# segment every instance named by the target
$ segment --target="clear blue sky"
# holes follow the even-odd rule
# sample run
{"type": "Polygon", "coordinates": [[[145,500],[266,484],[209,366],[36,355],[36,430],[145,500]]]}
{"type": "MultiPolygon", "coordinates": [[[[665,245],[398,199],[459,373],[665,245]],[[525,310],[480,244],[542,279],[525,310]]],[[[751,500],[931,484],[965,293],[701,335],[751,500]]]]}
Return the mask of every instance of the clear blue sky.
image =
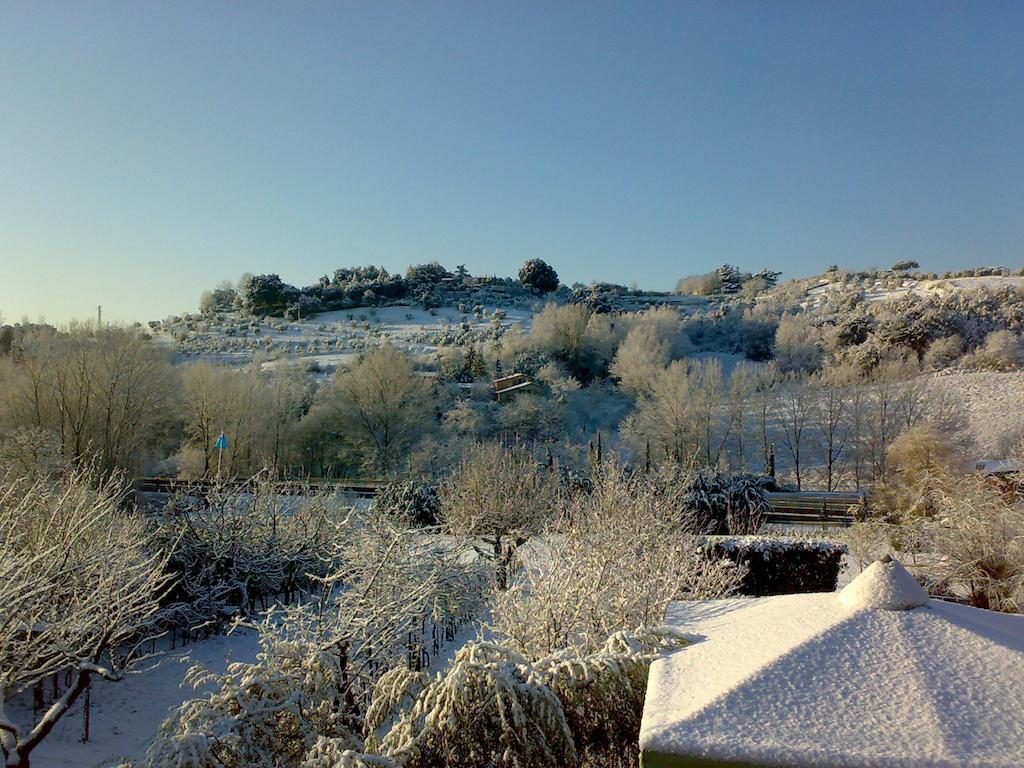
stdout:
{"type": "Polygon", "coordinates": [[[567,282],[599,279],[669,289],[678,277],[730,262],[752,271],[768,265],[791,275],[815,273],[831,262],[859,268],[911,257],[934,270],[980,264],[1024,265],[1024,2],[620,2],[274,2],[33,2],[0,5],[0,310],[6,319],[87,317],[102,303],[106,317],[145,320],[195,308],[200,291],[245,272],[277,272],[300,286],[339,266],[374,262],[395,270],[432,259],[480,273],[513,274],[526,257],[546,258],[567,282]]]}

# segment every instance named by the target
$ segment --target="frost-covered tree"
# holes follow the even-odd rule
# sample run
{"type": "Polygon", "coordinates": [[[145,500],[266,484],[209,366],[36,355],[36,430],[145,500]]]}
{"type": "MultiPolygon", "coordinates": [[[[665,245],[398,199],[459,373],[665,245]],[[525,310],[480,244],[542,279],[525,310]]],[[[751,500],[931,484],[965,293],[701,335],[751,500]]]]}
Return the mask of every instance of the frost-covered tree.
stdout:
{"type": "Polygon", "coordinates": [[[149,548],[145,524],[141,517],[123,510],[123,489],[113,482],[75,473],[58,484],[47,478],[24,482],[8,476],[0,485],[0,612],[0,753],[11,768],[28,768],[31,755],[97,677],[117,682],[143,661],[150,634],[156,632],[161,599],[170,578],[165,571],[166,556],[149,548]],[[24,728],[6,718],[3,705],[12,695],[27,691],[58,672],[67,681],[65,689],[24,728]]]}
{"type": "Polygon", "coordinates": [[[0,426],[46,430],[60,436],[63,454],[75,463],[97,460],[103,469],[137,469],[150,452],[165,448],[173,428],[176,376],[166,352],[147,342],[135,328],[106,327],[98,330],[89,326],[73,325],[66,331],[39,329],[24,333],[17,342],[16,361],[8,365],[4,385],[0,390],[0,426]]]}
{"type": "Polygon", "coordinates": [[[518,444],[489,443],[470,448],[454,472],[440,487],[442,516],[453,534],[486,543],[487,549],[478,548],[479,554],[494,560],[496,582],[499,589],[507,588],[518,548],[540,531],[552,517],[557,485],[546,476],[539,463],[528,449],[518,444]]]}
{"type": "Polygon", "coordinates": [[[742,287],[742,278],[738,269],[730,264],[724,264],[716,270],[719,284],[719,289],[722,293],[729,294],[738,293],[742,287]]]}
{"type": "Polygon", "coordinates": [[[813,398],[811,419],[814,429],[814,438],[824,473],[826,490],[830,492],[836,489],[842,478],[850,436],[850,427],[848,418],[850,381],[845,380],[841,372],[830,370],[813,377],[810,383],[813,398]]]}
{"type": "Polygon", "coordinates": [[[662,372],[669,362],[669,341],[660,337],[656,328],[650,325],[637,325],[632,328],[618,349],[610,370],[624,391],[634,396],[638,396],[649,392],[655,378],[662,372]]]}
{"type": "Polygon", "coordinates": [[[804,314],[786,315],[780,320],[775,337],[775,362],[780,372],[814,372],[820,368],[823,356],[820,332],[811,318],[804,314]]]}
{"type": "Polygon", "coordinates": [[[295,287],[287,284],[276,274],[267,274],[263,275],[250,275],[244,278],[239,288],[241,306],[244,311],[254,314],[279,314],[290,304],[298,300],[299,291],[295,287]]]}
{"type": "Polygon", "coordinates": [[[698,431],[699,427],[695,413],[691,407],[691,384],[687,364],[683,361],[676,361],[655,376],[646,395],[639,400],[636,411],[629,416],[623,427],[624,433],[630,436],[639,444],[645,444],[649,439],[658,456],[677,463],[691,462],[699,451],[698,431]]]}
{"type": "Polygon", "coordinates": [[[792,463],[797,491],[802,488],[803,472],[807,458],[807,450],[812,430],[812,422],[814,414],[814,399],[805,377],[795,374],[787,377],[777,390],[773,403],[774,418],[781,427],[781,442],[792,463]]]}
{"type": "Polygon", "coordinates": [[[628,329],[621,323],[617,324],[605,315],[594,314],[585,305],[573,304],[561,306],[551,303],[534,317],[530,333],[510,341],[508,353],[514,356],[529,352],[540,353],[563,364],[569,373],[582,382],[589,382],[594,378],[605,374],[620,341],[628,329]]]}

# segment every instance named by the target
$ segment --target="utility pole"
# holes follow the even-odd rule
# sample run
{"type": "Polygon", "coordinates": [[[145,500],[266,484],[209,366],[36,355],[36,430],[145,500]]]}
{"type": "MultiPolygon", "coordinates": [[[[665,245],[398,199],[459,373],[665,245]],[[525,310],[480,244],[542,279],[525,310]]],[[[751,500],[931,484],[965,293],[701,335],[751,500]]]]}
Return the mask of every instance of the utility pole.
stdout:
{"type": "Polygon", "coordinates": [[[102,327],[102,307],[100,304],[97,308],[97,331],[102,327]]]}

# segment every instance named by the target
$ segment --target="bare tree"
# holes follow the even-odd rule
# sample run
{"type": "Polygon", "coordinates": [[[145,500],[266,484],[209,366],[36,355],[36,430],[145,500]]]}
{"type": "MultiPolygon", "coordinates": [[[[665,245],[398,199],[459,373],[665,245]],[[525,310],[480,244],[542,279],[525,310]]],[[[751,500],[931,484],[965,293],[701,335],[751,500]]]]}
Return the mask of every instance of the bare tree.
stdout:
{"type": "Polygon", "coordinates": [[[730,467],[744,471],[747,466],[747,431],[750,426],[750,418],[752,409],[751,404],[757,393],[762,377],[761,369],[747,362],[741,362],[735,368],[729,378],[728,387],[728,395],[729,423],[734,447],[734,459],[730,458],[730,467]]]}
{"type": "Polygon", "coordinates": [[[767,474],[774,453],[770,424],[775,408],[775,402],[779,378],[777,370],[772,363],[758,370],[752,397],[752,404],[762,462],[762,466],[767,474]]]}
{"type": "Polygon", "coordinates": [[[848,383],[834,372],[825,371],[813,377],[811,383],[813,390],[813,411],[812,416],[819,453],[824,465],[827,492],[835,490],[841,480],[850,433],[847,413],[849,409],[848,394],[848,383]]]}
{"type": "Polygon", "coordinates": [[[319,427],[325,437],[364,468],[385,474],[395,470],[413,443],[421,436],[433,417],[430,387],[426,380],[414,371],[411,358],[390,346],[385,346],[370,353],[356,365],[338,372],[328,386],[321,391],[310,417],[319,427]]]}
{"type": "Polygon", "coordinates": [[[802,469],[805,456],[806,442],[811,421],[813,400],[805,377],[798,374],[790,374],[783,381],[778,390],[777,397],[774,403],[774,413],[782,431],[782,440],[793,464],[797,489],[802,488],[802,469]]]}
{"type": "Polygon", "coordinates": [[[8,370],[9,381],[0,398],[0,419],[13,427],[45,429],[59,436],[64,453],[75,462],[95,457],[105,470],[134,467],[149,449],[161,444],[170,431],[175,412],[176,376],[166,353],[146,341],[133,329],[110,327],[101,330],[73,325],[64,333],[45,329],[26,334],[18,343],[14,366],[8,370]]]}
{"type": "Polygon", "coordinates": [[[623,426],[623,431],[641,446],[649,439],[664,457],[677,463],[689,462],[697,454],[699,447],[699,427],[691,403],[691,382],[686,361],[675,361],[655,377],[649,393],[640,399],[635,412],[629,416],[623,426]]]}

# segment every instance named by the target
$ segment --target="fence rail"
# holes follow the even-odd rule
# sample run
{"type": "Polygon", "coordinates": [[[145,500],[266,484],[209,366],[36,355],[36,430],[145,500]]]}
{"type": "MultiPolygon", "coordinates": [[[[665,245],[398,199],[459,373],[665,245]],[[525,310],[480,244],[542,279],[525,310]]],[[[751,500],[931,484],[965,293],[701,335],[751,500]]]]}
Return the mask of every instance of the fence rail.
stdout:
{"type": "MultiPolygon", "coordinates": [[[[362,498],[373,498],[385,481],[374,479],[336,479],[313,478],[304,480],[296,479],[272,480],[275,491],[282,495],[302,495],[312,489],[318,490],[335,491],[362,498]]],[[[141,477],[135,481],[135,493],[170,494],[192,491],[205,493],[218,486],[240,491],[253,488],[258,484],[250,479],[211,480],[207,479],[191,480],[157,477],[141,477]]]]}
{"type": "Polygon", "coordinates": [[[799,492],[774,492],[766,494],[772,509],[767,515],[769,523],[802,523],[809,524],[824,523],[834,525],[848,526],[853,522],[854,510],[865,507],[869,496],[863,492],[839,492],[801,491],[799,492]]]}
{"type": "MultiPolygon", "coordinates": [[[[798,492],[774,492],[766,494],[771,510],[767,515],[767,521],[772,524],[821,524],[847,526],[853,522],[853,511],[866,505],[869,496],[863,492],[838,492],[802,491],[798,492]]],[[[336,491],[360,498],[373,498],[385,482],[378,479],[336,479],[313,478],[304,480],[273,480],[275,491],[283,495],[302,495],[310,489],[336,491]]],[[[244,490],[256,486],[253,480],[187,480],[159,477],[142,477],[135,481],[136,494],[171,494],[192,491],[203,493],[209,492],[216,484],[236,490],[244,490]]]]}

